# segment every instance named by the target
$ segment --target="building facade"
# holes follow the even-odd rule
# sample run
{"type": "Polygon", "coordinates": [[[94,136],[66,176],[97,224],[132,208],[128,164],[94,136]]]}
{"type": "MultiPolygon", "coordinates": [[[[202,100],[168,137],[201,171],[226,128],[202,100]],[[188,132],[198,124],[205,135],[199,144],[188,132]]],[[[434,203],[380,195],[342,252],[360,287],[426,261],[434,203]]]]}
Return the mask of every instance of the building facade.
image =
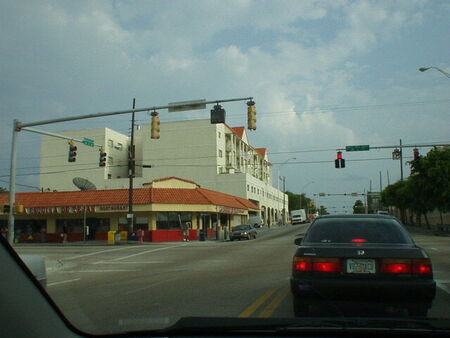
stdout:
{"type": "MultiPolygon", "coordinates": [[[[169,177],[150,182],[142,188],[134,189],[133,195],[134,231],[143,230],[145,241],[174,241],[182,239],[181,234],[182,224],[189,224],[191,239],[198,239],[200,230],[208,237],[214,239],[223,239],[232,226],[245,223],[249,214],[257,212],[258,206],[246,199],[203,188],[194,182],[176,177],[169,177]]],[[[98,240],[106,240],[110,231],[120,231],[124,233],[130,230],[126,216],[128,209],[128,189],[116,189],[114,190],[101,190],[50,192],[31,192],[17,193],[16,205],[23,206],[23,212],[15,212],[15,242],[62,242],[65,235],[67,241],[98,240]]],[[[5,233],[8,215],[3,213],[3,208],[0,212],[0,229],[5,233]]],[[[8,193],[0,194],[0,204],[6,204],[8,200],[8,193]]]]}
{"type": "MultiPolygon", "coordinates": [[[[146,182],[168,176],[179,177],[196,182],[205,188],[249,199],[259,207],[258,214],[262,216],[266,224],[273,225],[282,220],[283,206],[287,209],[288,197],[283,192],[272,186],[272,165],[268,160],[267,149],[254,147],[250,144],[244,127],[231,127],[226,124],[210,124],[210,120],[198,120],[161,123],[160,130],[161,139],[151,139],[150,123],[135,129],[135,151],[136,165],[134,181],[134,187],[141,187],[146,182]]],[[[129,137],[107,128],[77,131],[68,131],[60,133],[77,138],[89,137],[99,144],[104,144],[107,155],[107,164],[104,168],[98,166],[99,149],[78,145],[77,162],[67,163],[67,142],[46,136],[42,137],[40,186],[44,189],[61,191],[78,190],[71,180],[76,177],[81,177],[92,183],[99,189],[128,189],[128,148],[130,144],[129,137]],[[47,169],[51,165],[52,170],[47,169]]]]}

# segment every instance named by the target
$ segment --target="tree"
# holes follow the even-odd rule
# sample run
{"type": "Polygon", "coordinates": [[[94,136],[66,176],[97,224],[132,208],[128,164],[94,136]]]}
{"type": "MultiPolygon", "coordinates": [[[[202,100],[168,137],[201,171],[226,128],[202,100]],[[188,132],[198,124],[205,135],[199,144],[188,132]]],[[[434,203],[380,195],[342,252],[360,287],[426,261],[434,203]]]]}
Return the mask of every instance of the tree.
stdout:
{"type": "Polygon", "coordinates": [[[296,194],[292,192],[288,191],[286,191],[286,195],[287,194],[289,199],[288,208],[289,211],[294,210],[302,209],[306,209],[309,213],[314,213],[316,212],[316,208],[312,206],[312,200],[309,198],[304,194],[296,194]]]}
{"type": "Polygon", "coordinates": [[[383,204],[387,206],[392,206],[396,207],[400,209],[401,217],[401,221],[405,224],[405,212],[409,205],[408,191],[406,190],[407,181],[398,181],[395,183],[387,186],[381,193],[381,199],[383,204]]]}
{"type": "MultiPolygon", "coordinates": [[[[421,156],[410,162],[411,166],[411,175],[406,181],[400,181],[386,187],[381,194],[383,203],[390,206],[394,206],[400,208],[402,221],[405,222],[405,210],[408,209],[419,216],[419,226],[420,224],[420,215],[424,215],[427,227],[430,228],[427,213],[437,208],[439,210],[441,218],[441,226],[443,223],[442,213],[450,210],[450,147],[431,150],[426,156],[421,156]]],[[[413,223],[413,217],[411,217],[411,223],[413,223]]]]}
{"type": "Polygon", "coordinates": [[[443,225],[442,213],[450,210],[450,147],[436,148],[429,151],[425,157],[421,156],[411,162],[411,179],[412,189],[419,202],[420,211],[424,214],[428,226],[429,226],[426,212],[431,211],[436,208],[439,210],[441,222],[443,225]]]}
{"type": "Polygon", "coordinates": [[[360,200],[356,200],[353,207],[353,213],[356,214],[364,214],[365,212],[365,208],[364,203],[360,200]]]}
{"type": "Polygon", "coordinates": [[[0,187],[0,193],[6,193],[9,191],[7,189],[0,187]]]}

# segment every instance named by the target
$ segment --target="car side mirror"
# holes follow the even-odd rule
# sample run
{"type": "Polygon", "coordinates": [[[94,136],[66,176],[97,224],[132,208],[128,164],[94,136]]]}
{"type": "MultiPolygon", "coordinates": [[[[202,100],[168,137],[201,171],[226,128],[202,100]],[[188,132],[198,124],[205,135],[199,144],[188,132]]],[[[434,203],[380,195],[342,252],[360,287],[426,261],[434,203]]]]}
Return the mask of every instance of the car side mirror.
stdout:
{"type": "Polygon", "coordinates": [[[294,241],[294,243],[298,246],[300,246],[302,244],[303,238],[304,237],[298,237],[300,238],[296,238],[294,241]]]}

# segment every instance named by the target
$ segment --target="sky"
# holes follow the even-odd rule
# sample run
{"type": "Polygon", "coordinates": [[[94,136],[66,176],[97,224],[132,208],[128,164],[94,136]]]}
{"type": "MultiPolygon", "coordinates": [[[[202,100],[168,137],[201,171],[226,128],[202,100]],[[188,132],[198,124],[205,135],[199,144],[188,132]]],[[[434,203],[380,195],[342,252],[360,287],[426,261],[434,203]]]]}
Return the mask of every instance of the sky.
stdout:
{"type": "MultiPolygon", "coordinates": [[[[346,212],[360,196],[313,196],[320,193],[339,194],[380,190],[387,185],[400,179],[400,162],[391,159],[392,149],[374,149],[362,152],[343,152],[346,168],[334,169],[335,150],[351,145],[390,146],[399,144],[416,145],[422,155],[431,148],[420,145],[450,143],[450,79],[435,69],[419,72],[420,67],[433,66],[450,73],[450,1],[426,0],[350,1],[343,0],[323,1],[260,1],[244,0],[166,1],[0,0],[0,139],[2,147],[0,154],[0,187],[8,188],[12,126],[14,119],[26,122],[95,113],[130,109],[134,97],[138,108],[166,105],[171,102],[199,99],[213,100],[253,97],[257,107],[257,131],[247,131],[252,146],[267,148],[274,173],[274,187],[278,175],[286,176],[286,189],[315,198],[331,212],[346,212]]],[[[22,131],[18,136],[18,191],[33,191],[38,184],[40,135],[22,131]]],[[[38,127],[49,131],[106,127],[129,134],[130,115],[76,121],[38,127]]],[[[232,126],[247,126],[246,102],[223,103],[227,116],[226,122],[232,126]]],[[[172,113],[161,111],[161,122],[209,118],[209,109],[172,113]]],[[[137,114],[138,123],[149,123],[148,114],[137,114]]],[[[405,162],[412,158],[413,148],[404,148],[405,162]]],[[[409,165],[404,163],[405,178],[409,175],[409,165]]]]}

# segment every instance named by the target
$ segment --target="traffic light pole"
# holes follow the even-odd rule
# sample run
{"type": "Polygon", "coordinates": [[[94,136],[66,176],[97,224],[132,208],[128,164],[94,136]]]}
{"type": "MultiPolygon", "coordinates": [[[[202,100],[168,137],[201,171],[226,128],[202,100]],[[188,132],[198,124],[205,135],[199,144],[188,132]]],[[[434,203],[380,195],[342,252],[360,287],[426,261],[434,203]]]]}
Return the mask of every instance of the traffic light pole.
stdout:
{"type": "MultiPolygon", "coordinates": [[[[38,131],[29,127],[79,120],[126,114],[140,112],[161,110],[164,109],[177,109],[177,111],[189,110],[193,109],[191,103],[184,104],[180,103],[180,104],[150,107],[137,109],[116,111],[74,116],[33,122],[23,123],[16,119],[13,122],[13,130],[11,148],[11,155],[9,191],[9,196],[10,212],[8,218],[8,242],[12,245],[14,242],[14,223],[15,219],[14,214],[15,210],[14,210],[16,190],[16,170],[17,134],[22,130],[26,130],[52,136],[53,133],[38,131]]],[[[253,97],[245,97],[247,98],[223,99],[207,101],[201,101],[202,105],[211,104],[218,104],[222,102],[234,102],[247,100],[253,100],[253,97]]],[[[57,137],[66,138],[61,135],[57,137]]],[[[71,140],[76,140],[72,138],[68,138],[71,140]]]]}

